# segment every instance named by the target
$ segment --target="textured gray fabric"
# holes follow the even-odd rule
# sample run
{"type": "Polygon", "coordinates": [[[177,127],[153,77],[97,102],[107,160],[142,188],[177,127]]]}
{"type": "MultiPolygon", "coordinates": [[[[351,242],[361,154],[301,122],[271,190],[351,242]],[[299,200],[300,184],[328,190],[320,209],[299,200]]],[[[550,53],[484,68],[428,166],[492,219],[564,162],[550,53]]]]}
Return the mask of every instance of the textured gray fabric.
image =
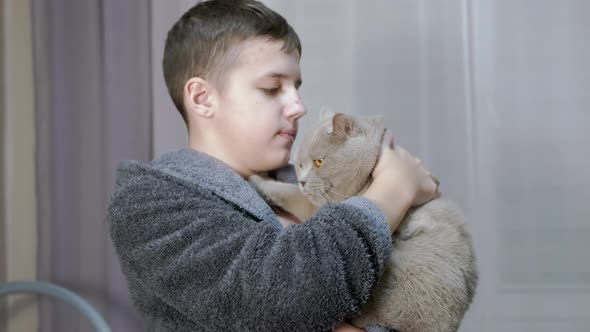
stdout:
{"type": "Polygon", "coordinates": [[[202,153],[184,148],[146,164],[133,161],[123,162],[119,167],[116,188],[111,198],[108,217],[112,238],[135,305],[149,323],[150,331],[327,331],[341,321],[352,319],[367,298],[391,249],[391,240],[384,215],[371,201],[358,197],[324,207],[305,223],[283,229],[272,210],[247,182],[222,162],[202,153]]]}

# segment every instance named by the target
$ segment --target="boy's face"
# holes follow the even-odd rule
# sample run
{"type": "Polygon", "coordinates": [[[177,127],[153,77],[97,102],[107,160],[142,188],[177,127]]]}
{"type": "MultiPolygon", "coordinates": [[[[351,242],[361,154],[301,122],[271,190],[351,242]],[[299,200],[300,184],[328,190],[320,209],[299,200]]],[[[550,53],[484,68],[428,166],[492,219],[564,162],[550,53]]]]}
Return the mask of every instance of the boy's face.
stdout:
{"type": "Polygon", "coordinates": [[[228,74],[223,91],[217,95],[215,106],[214,126],[217,140],[222,148],[223,160],[243,176],[248,176],[254,173],[271,170],[285,165],[289,160],[290,152],[297,130],[297,120],[307,113],[297,90],[301,84],[300,61],[297,52],[288,54],[281,50],[283,41],[270,41],[263,39],[251,39],[243,42],[237,64],[228,74]]]}

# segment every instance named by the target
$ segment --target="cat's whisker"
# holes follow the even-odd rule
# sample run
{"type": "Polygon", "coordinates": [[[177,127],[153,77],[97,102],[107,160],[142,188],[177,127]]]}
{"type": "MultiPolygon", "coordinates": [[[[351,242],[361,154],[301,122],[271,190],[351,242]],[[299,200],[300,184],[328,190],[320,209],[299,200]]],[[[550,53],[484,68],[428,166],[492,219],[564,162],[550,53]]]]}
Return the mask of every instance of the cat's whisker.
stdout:
{"type": "Polygon", "coordinates": [[[317,184],[308,184],[306,188],[312,190],[319,189],[323,187],[324,187],[324,185],[320,183],[315,183],[317,184]]]}
{"type": "Polygon", "coordinates": [[[335,200],[331,199],[325,191],[321,191],[321,192],[325,198],[326,198],[328,202],[326,203],[335,203],[335,200]]]}
{"type": "Polygon", "coordinates": [[[316,190],[318,189],[322,190],[329,189],[329,187],[321,183],[315,183],[317,184],[308,185],[308,189],[312,190],[316,190]]]}
{"type": "Polygon", "coordinates": [[[306,188],[307,191],[311,193],[312,192],[325,192],[325,188],[321,185],[313,185],[315,186],[310,186],[306,188]]]}
{"type": "Polygon", "coordinates": [[[349,196],[339,193],[331,189],[327,186],[323,184],[319,183],[317,183],[305,188],[310,192],[320,192],[322,196],[326,198],[328,203],[335,203],[336,201],[337,200],[331,198],[327,193],[328,192],[341,196],[344,198],[348,198],[349,196]]]}
{"type": "Polygon", "coordinates": [[[325,187],[324,189],[329,192],[343,197],[345,198],[349,198],[350,197],[349,195],[345,195],[334,190],[328,187],[325,187]]]}
{"type": "Polygon", "coordinates": [[[329,187],[323,184],[318,184],[317,187],[323,191],[325,191],[344,197],[344,198],[348,198],[350,197],[349,195],[345,195],[336,191],[329,187]]]}

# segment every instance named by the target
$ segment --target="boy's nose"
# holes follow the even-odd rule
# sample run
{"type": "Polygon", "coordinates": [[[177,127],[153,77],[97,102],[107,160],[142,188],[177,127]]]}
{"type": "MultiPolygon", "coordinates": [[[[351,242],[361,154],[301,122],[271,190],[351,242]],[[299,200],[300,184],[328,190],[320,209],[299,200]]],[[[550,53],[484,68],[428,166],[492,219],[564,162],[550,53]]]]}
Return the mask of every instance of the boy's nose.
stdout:
{"type": "Polygon", "coordinates": [[[286,117],[289,118],[295,117],[293,118],[297,119],[301,117],[307,113],[306,109],[301,100],[302,99],[296,98],[291,103],[286,109],[286,117]]]}

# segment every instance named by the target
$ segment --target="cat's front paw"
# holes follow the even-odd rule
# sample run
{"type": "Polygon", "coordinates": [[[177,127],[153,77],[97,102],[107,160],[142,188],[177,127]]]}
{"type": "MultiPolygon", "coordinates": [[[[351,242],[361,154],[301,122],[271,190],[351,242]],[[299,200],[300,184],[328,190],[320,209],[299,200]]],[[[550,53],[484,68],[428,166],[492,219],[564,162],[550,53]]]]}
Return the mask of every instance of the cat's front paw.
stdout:
{"type": "Polygon", "coordinates": [[[263,178],[262,176],[256,175],[251,175],[247,180],[248,182],[257,192],[265,201],[269,203],[273,201],[272,200],[269,195],[265,192],[264,188],[266,183],[271,180],[263,178]]]}
{"type": "Polygon", "coordinates": [[[271,183],[275,182],[274,180],[263,177],[255,174],[248,177],[248,182],[256,191],[269,205],[273,206],[277,203],[275,198],[272,197],[276,195],[271,194],[273,193],[268,189],[271,187],[271,183]]]}
{"type": "Polygon", "coordinates": [[[430,218],[424,219],[415,219],[411,218],[398,229],[398,239],[404,241],[408,240],[419,235],[424,232],[428,231],[433,228],[434,225],[432,220],[430,218]]]}

